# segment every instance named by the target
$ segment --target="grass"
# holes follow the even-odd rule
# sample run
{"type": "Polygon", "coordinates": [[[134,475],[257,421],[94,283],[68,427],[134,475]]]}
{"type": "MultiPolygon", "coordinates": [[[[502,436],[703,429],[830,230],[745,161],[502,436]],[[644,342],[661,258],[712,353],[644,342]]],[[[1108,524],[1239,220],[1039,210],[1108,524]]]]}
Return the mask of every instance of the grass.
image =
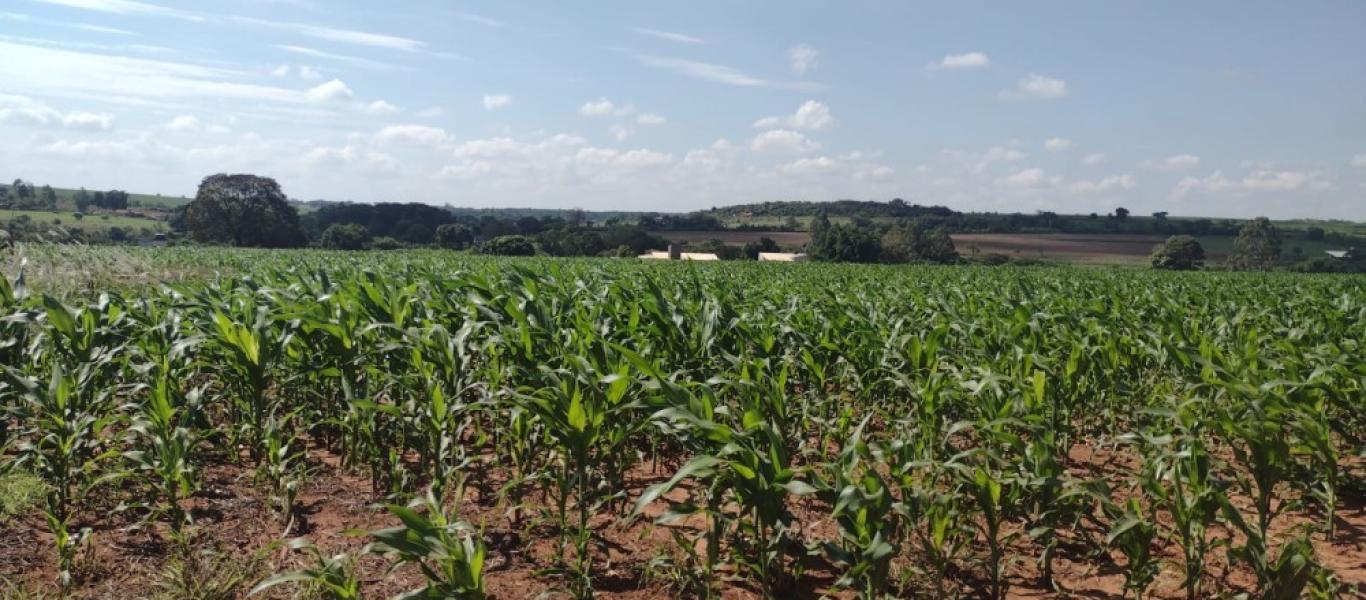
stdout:
{"type": "Polygon", "coordinates": [[[56,212],[29,210],[0,209],[0,221],[8,222],[25,215],[36,224],[47,225],[59,225],[64,228],[91,231],[100,231],[115,227],[120,227],[126,230],[136,231],[143,228],[164,231],[167,227],[164,222],[151,219],[112,215],[88,214],[78,220],[72,212],[56,212]]]}
{"type": "Polygon", "coordinates": [[[0,475],[0,521],[29,513],[41,504],[47,492],[47,486],[39,477],[23,471],[14,471],[0,475]]]}

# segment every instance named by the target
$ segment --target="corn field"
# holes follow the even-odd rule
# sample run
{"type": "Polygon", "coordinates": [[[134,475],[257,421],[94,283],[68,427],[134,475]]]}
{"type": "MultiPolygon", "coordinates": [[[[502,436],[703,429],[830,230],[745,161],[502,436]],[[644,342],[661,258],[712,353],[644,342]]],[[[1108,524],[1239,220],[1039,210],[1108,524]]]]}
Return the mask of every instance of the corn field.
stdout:
{"type": "Polygon", "coordinates": [[[648,264],[603,260],[494,260],[432,253],[348,254],[167,249],[160,256],[193,263],[195,276],[63,288],[8,271],[0,295],[0,481],[29,481],[35,497],[1,518],[0,591],[39,597],[483,598],[558,597],[836,598],[1066,596],[1185,598],[1349,598],[1366,590],[1366,278],[1224,273],[1170,274],[1132,270],[737,264],[648,264]],[[210,549],[240,570],[203,565],[210,549]]]}

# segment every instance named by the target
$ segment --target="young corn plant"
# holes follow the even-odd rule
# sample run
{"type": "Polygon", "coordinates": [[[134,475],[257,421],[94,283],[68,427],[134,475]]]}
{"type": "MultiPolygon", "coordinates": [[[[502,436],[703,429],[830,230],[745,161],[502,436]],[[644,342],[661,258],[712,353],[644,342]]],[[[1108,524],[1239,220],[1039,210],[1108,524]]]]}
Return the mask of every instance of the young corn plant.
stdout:
{"type": "Polygon", "coordinates": [[[134,407],[135,415],[128,431],[130,449],[122,453],[132,472],[143,475],[153,482],[154,496],[148,507],[153,515],[165,515],[174,535],[179,535],[183,527],[191,523],[191,515],[183,510],[180,503],[198,489],[198,478],[193,456],[198,438],[187,421],[191,406],[198,404],[199,390],[192,390],[183,396],[168,377],[159,376],[147,390],[147,397],[140,406],[134,407]]]}
{"type": "MultiPolygon", "coordinates": [[[[309,597],[325,600],[362,600],[362,585],[356,565],[356,557],[345,553],[328,556],[310,541],[304,538],[296,538],[288,543],[288,549],[306,552],[312,559],[312,564],[298,570],[278,573],[267,578],[253,587],[247,596],[253,596],[280,585],[292,583],[304,584],[301,593],[310,593],[309,597]]],[[[360,553],[365,554],[368,548],[360,553]]]]}
{"type": "Polygon", "coordinates": [[[263,439],[268,421],[274,416],[278,398],[270,392],[274,381],[273,373],[283,358],[293,335],[287,329],[281,330],[275,326],[266,306],[256,307],[254,303],[247,303],[238,309],[236,318],[219,311],[213,312],[209,329],[210,338],[217,347],[227,385],[232,389],[236,428],[233,435],[241,445],[245,445],[252,459],[259,463],[263,458],[263,439]]]}
{"type": "Polygon", "coordinates": [[[266,422],[262,431],[263,442],[262,461],[257,470],[258,479],[266,482],[269,487],[269,498],[272,508],[281,519],[283,526],[282,537],[287,537],[294,526],[297,515],[296,502],[304,477],[306,450],[299,447],[299,441],[293,434],[286,417],[285,421],[271,419],[266,422]]]}
{"type": "Polygon", "coordinates": [[[886,592],[892,559],[898,554],[900,519],[894,508],[895,501],[890,489],[878,471],[877,455],[863,439],[862,432],[867,423],[866,419],[855,430],[840,456],[824,466],[825,476],[816,480],[817,496],[830,506],[840,530],[840,539],[825,544],[827,556],[847,570],[836,585],[857,590],[860,598],[878,599],[886,592]]]}
{"type": "Polygon", "coordinates": [[[390,570],[405,564],[415,564],[426,578],[426,585],[400,596],[404,598],[439,598],[455,600],[481,600],[485,598],[484,569],[486,549],[479,532],[467,523],[450,518],[433,495],[429,493],[422,504],[425,514],[408,507],[389,505],[388,510],[403,523],[397,527],[370,532],[370,551],[395,558],[390,570]]]}

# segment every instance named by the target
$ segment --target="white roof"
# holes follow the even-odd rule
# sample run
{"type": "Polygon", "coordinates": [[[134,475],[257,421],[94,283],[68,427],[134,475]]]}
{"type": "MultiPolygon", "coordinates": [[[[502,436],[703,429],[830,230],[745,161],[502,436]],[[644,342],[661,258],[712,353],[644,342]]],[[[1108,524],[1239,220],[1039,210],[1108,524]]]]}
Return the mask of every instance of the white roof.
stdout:
{"type": "Polygon", "coordinates": [[[783,253],[779,252],[775,253],[760,252],[758,255],[758,260],[763,261],[771,261],[794,262],[805,261],[809,257],[804,253],[783,253]]]}
{"type": "Polygon", "coordinates": [[[1343,250],[1327,250],[1325,251],[1331,258],[1346,258],[1349,251],[1343,250]]]}
{"type": "MultiPolygon", "coordinates": [[[[685,253],[680,253],[680,260],[711,261],[720,261],[719,255],[712,253],[685,253]]],[[[640,259],[661,260],[670,260],[669,252],[665,251],[653,251],[639,256],[640,259]]]]}

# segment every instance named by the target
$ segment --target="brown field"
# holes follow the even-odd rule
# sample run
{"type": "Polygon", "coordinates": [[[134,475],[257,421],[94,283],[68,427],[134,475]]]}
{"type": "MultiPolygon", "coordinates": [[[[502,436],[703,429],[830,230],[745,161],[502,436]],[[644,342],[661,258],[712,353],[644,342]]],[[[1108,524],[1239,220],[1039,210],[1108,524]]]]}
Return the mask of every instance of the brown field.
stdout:
{"type": "MultiPolygon", "coordinates": [[[[1061,262],[1093,264],[1143,264],[1155,245],[1162,241],[1163,236],[1128,234],[954,234],[953,238],[959,253],[965,256],[976,254],[1000,254],[1016,258],[1030,258],[1061,262]]],[[[662,237],[675,242],[694,243],[717,239],[729,245],[742,245],[766,236],[784,246],[801,246],[809,240],[807,232],[715,231],[669,231],[658,233],[662,237]]],[[[1211,252],[1210,259],[1218,259],[1217,252],[1211,252]]]]}

